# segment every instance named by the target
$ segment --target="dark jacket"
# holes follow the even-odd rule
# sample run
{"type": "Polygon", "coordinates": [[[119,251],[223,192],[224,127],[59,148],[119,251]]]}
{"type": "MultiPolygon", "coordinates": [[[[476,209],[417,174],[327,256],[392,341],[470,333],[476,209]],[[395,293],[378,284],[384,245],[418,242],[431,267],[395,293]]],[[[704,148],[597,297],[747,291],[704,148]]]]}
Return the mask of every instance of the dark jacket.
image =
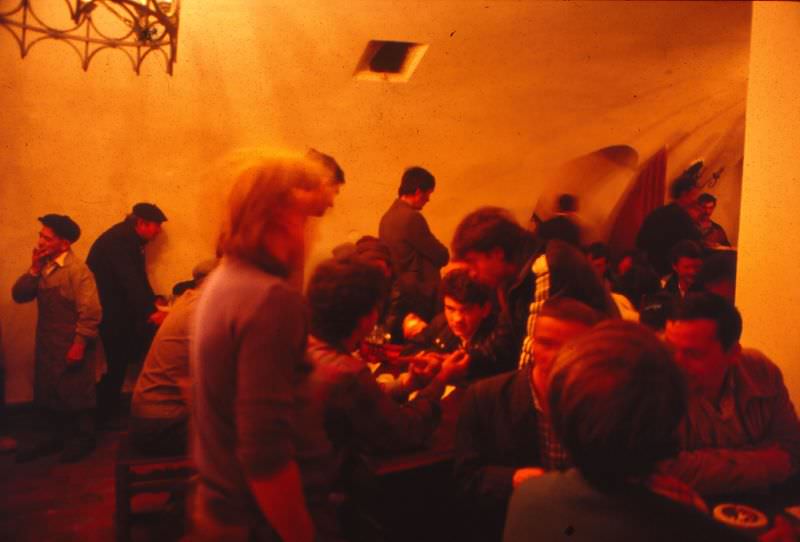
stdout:
{"type": "Polygon", "coordinates": [[[533,540],[540,542],[563,541],[620,542],[659,541],[670,542],[678,540],[699,542],[744,541],[751,538],[726,527],[698,510],[650,492],[643,487],[629,487],[614,492],[598,490],[589,484],[575,469],[564,472],[550,472],[522,483],[511,500],[503,538],[504,542],[517,542],[533,540]]]}
{"type": "Polygon", "coordinates": [[[648,262],[661,277],[671,272],[670,254],[672,247],[677,243],[684,240],[702,241],[702,235],[690,216],[681,206],[674,202],[667,205],[657,208],[646,217],[637,235],[636,242],[636,247],[647,254],[648,262]]]}
{"type": "MultiPolygon", "coordinates": [[[[483,321],[474,335],[464,347],[470,358],[470,362],[467,376],[470,380],[483,378],[514,370],[517,366],[518,352],[515,352],[510,328],[505,321],[498,321],[497,314],[490,314],[483,321]]],[[[439,313],[420,334],[411,340],[403,355],[412,355],[418,352],[427,351],[450,353],[462,347],[461,340],[451,330],[444,315],[439,313]]]]}
{"type": "Polygon", "coordinates": [[[120,328],[140,334],[146,334],[148,316],[155,311],[155,296],[147,276],[145,266],[144,243],[135,231],[133,221],[124,221],[113,226],[98,237],[90,249],[86,263],[94,274],[103,311],[102,328],[120,328]]]}
{"type": "Polygon", "coordinates": [[[477,382],[468,389],[461,406],[456,437],[454,474],[458,489],[474,523],[475,539],[493,540],[498,538],[501,532],[508,500],[511,495],[513,474],[519,468],[540,465],[537,413],[534,407],[529,379],[530,371],[524,369],[477,382]]]}
{"type": "Polygon", "coordinates": [[[402,200],[398,198],[382,217],[379,226],[379,237],[389,248],[396,279],[395,285],[402,295],[415,299],[414,306],[405,307],[406,311],[415,312],[426,318],[433,317],[433,307],[439,283],[439,271],[449,260],[449,250],[431,232],[423,215],[402,200]]]}

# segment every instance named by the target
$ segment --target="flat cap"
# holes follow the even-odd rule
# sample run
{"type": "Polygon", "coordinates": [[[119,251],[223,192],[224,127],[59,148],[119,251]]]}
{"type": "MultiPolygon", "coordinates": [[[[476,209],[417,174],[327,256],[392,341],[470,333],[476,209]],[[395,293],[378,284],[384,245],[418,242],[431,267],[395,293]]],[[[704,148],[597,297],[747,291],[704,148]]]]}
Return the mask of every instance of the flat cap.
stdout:
{"type": "Polygon", "coordinates": [[[166,216],[159,207],[154,204],[145,202],[141,202],[134,205],[132,211],[133,215],[144,220],[161,223],[168,220],[166,216]]]}
{"type": "Polygon", "coordinates": [[[49,228],[59,237],[71,243],[75,242],[79,239],[81,232],[80,228],[77,223],[73,221],[68,215],[49,214],[37,218],[43,225],[49,228]]]}

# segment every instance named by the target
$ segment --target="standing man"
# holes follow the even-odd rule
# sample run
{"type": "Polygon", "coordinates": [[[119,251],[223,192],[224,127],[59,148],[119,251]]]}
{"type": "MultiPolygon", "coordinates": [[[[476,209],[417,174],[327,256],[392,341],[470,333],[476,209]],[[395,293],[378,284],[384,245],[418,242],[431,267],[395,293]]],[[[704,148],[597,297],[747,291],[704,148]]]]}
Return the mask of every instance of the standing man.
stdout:
{"type": "Polygon", "coordinates": [[[701,241],[702,236],[695,223],[694,214],[699,215],[699,209],[697,205],[697,198],[699,194],[699,188],[697,183],[703,163],[691,167],[670,184],[670,192],[673,202],[653,210],[645,219],[637,235],[636,242],[636,247],[647,254],[648,262],[661,278],[671,272],[670,252],[673,246],[683,240],[701,241]]]}
{"type": "Polygon", "coordinates": [[[449,259],[448,249],[432,234],[424,217],[420,212],[429,200],[435,186],[435,177],[422,167],[411,167],[404,172],[398,192],[398,197],[381,219],[379,227],[379,239],[389,247],[393,267],[397,277],[392,298],[387,324],[393,336],[402,337],[403,321],[407,315],[413,314],[427,321],[431,319],[435,310],[436,295],[439,283],[440,268],[447,264],[449,259]]]}
{"type": "Polygon", "coordinates": [[[34,249],[31,269],[17,280],[12,289],[14,302],[23,303],[37,299],[38,309],[35,356],[34,402],[51,428],[51,434],[44,440],[18,451],[17,462],[23,462],[63,450],[61,462],[75,462],[89,454],[95,447],[94,427],[91,410],[95,407],[95,370],[93,341],[97,335],[102,314],[94,278],[88,267],[75,257],[70,247],[80,236],[80,227],[67,215],[48,214],[38,218],[42,225],[37,245],[34,249]]]}
{"type": "Polygon", "coordinates": [[[155,328],[159,326],[167,314],[155,307],[155,296],[146,274],[144,245],[155,238],[160,232],[162,223],[168,219],[156,205],[149,203],[137,203],[124,221],[113,226],[102,234],[93,244],[87,258],[87,263],[95,276],[103,312],[100,333],[106,354],[108,369],[98,385],[98,412],[101,422],[105,424],[119,414],[119,400],[128,364],[140,360],[148,350],[155,328]]]}

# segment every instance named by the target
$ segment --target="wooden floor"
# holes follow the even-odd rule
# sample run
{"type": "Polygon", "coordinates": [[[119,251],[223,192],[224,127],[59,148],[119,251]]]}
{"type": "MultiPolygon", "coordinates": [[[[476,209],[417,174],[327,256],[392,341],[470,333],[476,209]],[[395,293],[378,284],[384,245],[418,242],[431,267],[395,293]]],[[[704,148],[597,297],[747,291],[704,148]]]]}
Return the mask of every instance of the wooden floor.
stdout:
{"type": "MultiPolygon", "coordinates": [[[[16,464],[13,453],[0,455],[0,542],[105,542],[115,540],[114,515],[115,500],[114,491],[114,460],[121,432],[98,433],[98,448],[87,458],[76,464],[61,464],[57,454],[24,464],[16,464]]],[[[158,541],[168,542],[180,540],[184,534],[183,513],[173,507],[167,511],[151,515],[133,526],[130,537],[133,542],[158,541]]],[[[30,414],[13,414],[8,425],[10,434],[22,441],[32,435],[30,414]]],[[[168,495],[144,495],[134,502],[135,508],[160,510],[168,495]]]]}

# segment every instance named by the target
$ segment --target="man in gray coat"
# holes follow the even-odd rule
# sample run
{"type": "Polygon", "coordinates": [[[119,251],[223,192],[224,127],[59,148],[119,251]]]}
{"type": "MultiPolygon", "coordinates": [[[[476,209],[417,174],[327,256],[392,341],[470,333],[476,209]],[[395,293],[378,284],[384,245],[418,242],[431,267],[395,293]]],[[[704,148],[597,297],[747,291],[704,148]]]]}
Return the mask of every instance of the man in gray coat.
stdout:
{"type": "Polygon", "coordinates": [[[398,192],[398,197],[380,220],[379,237],[389,248],[396,279],[393,289],[387,324],[393,336],[402,339],[402,325],[405,317],[411,313],[428,322],[434,313],[441,268],[449,262],[449,250],[432,234],[424,217],[420,212],[428,201],[435,187],[435,177],[422,167],[411,167],[404,172],[398,192]]]}
{"type": "Polygon", "coordinates": [[[36,300],[38,307],[35,354],[34,402],[52,430],[48,438],[31,446],[20,448],[17,454],[18,463],[62,450],[61,462],[76,462],[95,449],[93,411],[95,404],[95,370],[94,347],[102,314],[94,277],[88,267],[73,254],[70,247],[80,236],[80,227],[66,215],[47,214],[38,219],[42,224],[38,242],[34,249],[31,268],[17,280],[12,289],[12,297],[18,304],[36,300]]]}

